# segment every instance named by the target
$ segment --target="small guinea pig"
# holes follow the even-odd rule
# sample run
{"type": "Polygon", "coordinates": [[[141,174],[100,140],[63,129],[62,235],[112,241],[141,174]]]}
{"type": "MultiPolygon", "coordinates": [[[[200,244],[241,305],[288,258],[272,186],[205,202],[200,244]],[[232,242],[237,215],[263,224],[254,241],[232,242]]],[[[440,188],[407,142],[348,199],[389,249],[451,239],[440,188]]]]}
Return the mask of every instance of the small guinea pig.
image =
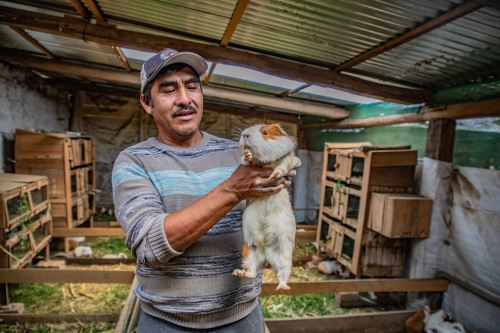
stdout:
{"type": "MultiPolygon", "coordinates": [[[[285,188],[277,193],[256,199],[248,203],[243,215],[243,230],[244,236],[242,269],[233,270],[233,275],[243,278],[255,278],[259,269],[266,260],[272,266],[278,277],[279,283],[276,290],[290,289],[287,283],[292,269],[292,254],[294,246],[296,226],[288,192],[285,188]]],[[[270,178],[279,178],[286,175],[293,169],[299,167],[301,163],[294,153],[296,146],[295,140],[286,134],[279,124],[256,125],[243,130],[240,140],[241,163],[247,165],[254,165],[273,169],[270,178]]]]}

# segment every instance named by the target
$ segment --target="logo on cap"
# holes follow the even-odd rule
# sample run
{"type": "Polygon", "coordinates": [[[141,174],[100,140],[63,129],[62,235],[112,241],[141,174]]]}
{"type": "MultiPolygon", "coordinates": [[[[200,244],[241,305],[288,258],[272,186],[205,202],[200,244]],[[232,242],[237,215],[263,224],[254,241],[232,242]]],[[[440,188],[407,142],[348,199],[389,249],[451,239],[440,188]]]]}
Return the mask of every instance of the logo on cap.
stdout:
{"type": "Polygon", "coordinates": [[[161,59],[166,60],[171,57],[178,53],[176,50],[167,48],[169,49],[167,49],[163,50],[160,55],[161,59]]]}

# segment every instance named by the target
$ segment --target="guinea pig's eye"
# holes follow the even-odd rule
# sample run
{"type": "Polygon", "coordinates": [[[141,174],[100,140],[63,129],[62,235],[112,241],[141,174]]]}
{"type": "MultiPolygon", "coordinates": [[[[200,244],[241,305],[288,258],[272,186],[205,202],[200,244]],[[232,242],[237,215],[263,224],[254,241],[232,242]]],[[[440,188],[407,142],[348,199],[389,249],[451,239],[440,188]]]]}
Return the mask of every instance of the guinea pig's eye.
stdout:
{"type": "Polygon", "coordinates": [[[268,134],[266,130],[263,130],[262,133],[263,135],[267,135],[268,134]]]}

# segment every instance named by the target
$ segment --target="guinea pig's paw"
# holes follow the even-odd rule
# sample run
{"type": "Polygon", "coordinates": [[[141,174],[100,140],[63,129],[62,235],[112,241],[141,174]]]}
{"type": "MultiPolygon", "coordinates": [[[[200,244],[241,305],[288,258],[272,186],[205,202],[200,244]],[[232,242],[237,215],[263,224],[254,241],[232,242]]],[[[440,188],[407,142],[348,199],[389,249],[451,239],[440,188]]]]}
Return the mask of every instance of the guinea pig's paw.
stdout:
{"type": "Polygon", "coordinates": [[[286,284],[288,283],[284,281],[280,281],[276,289],[277,291],[280,290],[287,290],[292,289],[286,284]]]}
{"type": "Polygon", "coordinates": [[[244,161],[249,162],[253,159],[253,155],[252,155],[251,151],[247,150],[244,150],[243,153],[243,157],[244,161]]]}
{"type": "Polygon", "coordinates": [[[241,278],[255,278],[256,276],[256,274],[253,274],[247,270],[243,269],[234,269],[232,275],[241,278]]]}
{"type": "Polygon", "coordinates": [[[283,172],[281,170],[275,169],[269,177],[269,179],[278,179],[282,177],[283,176],[283,172]]]}
{"type": "Polygon", "coordinates": [[[234,271],[233,269],[232,275],[237,277],[242,278],[246,277],[246,270],[242,269],[235,269],[234,271]]]}
{"type": "Polygon", "coordinates": [[[295,168],[297,168],[301,166],[301,160],[299,158],[295,157],[294,162],[295,168]]]}

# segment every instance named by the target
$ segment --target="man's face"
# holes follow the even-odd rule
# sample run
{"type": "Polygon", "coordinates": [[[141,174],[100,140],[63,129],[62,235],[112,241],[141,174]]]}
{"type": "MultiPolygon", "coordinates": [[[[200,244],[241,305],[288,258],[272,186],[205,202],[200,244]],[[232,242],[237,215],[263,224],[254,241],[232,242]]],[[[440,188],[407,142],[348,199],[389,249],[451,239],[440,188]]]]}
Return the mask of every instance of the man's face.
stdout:
{"type": "Polygon", "coordinates": [[[159,130],[160,137],[164,139],[169,143],[180,144],[190,140],[198,134],[203,111],[203,97],[200,85],[196,76],[192,69],[187,66],[177,71],[171,73],[161,74],[156,78],[151,86],[151,98],[150,105],[146,104],[142,95],[141,102],[146,112],[154,118],[159,130]]]}

